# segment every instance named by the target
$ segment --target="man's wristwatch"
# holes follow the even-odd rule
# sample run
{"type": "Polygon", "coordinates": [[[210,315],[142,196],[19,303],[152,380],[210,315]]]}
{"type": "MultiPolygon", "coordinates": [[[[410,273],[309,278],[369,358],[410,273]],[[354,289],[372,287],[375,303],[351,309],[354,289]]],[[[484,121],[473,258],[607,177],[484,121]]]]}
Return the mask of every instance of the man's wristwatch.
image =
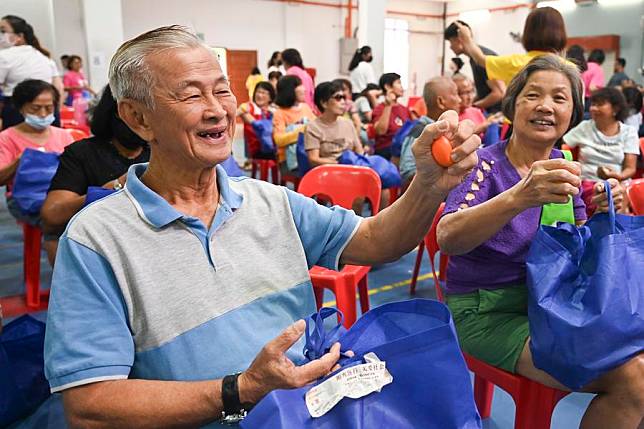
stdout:
{"type": "Polygon", "coordinates": [[[229,424],[233,424],[237,423],[245,418],[248,412],[252,408],[252,404],[243,404],[240,402],[238,380],[240,373],[237,374],[225,376],[222,381],[222,399],[224,410],[222,414],[221,422],[229,424]]]}

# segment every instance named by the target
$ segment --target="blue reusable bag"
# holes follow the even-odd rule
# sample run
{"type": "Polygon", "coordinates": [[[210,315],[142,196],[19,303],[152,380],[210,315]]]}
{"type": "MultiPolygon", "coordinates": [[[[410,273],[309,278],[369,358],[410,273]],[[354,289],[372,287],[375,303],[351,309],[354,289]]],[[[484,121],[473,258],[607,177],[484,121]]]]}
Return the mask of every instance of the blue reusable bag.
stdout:
{"type": "Polygon", "coordinates": [[[341,155],[337,161],[341,164],[363,166],[371,168],[379,175],[383,189],[401,186],[401,178],[400,173],[394,164],[379,155],[372,155],[368,156],[364,155],[360,155],[350,150],[345,150],[341,155]]]}
{"type": "Polygon", "coordinates": [[[396,157],[400,157],[401,153],[402,145],[405,138],[419,121],[418,119],[414,120],[406,120],[398,131],[394,135],[392,138],[391,152],[392,156],[396,157]]]}
{"type": "Polygon", "coordinates": [[[299,177],[303,177],[311,168],[307,153],[304,144],[304,133],[300,133],[298,136],[298,140],[296,145],[297,165],[299,177]]]}
{"type": "Polygon", "coordinates": [[[102,187],[90,186],[87,190],[84,207],[107,196],[113,194],[117,190],[107,189],[102,187]]]}
{"type": "Polygon", "coordinates": [[[533,360],[536,367],[547,372],[569,388],[577,390],[609,371],[623,364],[644,349],[644,216],[630,216],[615,214],[609,185],[605,183],[609,200],[609,213],[596,214],[582,227],[560,222],[557,227],[541,225],[532,243],[527,259],[527,286],[529,291],[528,312],[533,360]]]}
{"type": "Polygon", "coordinates": [[[16,202],[21,211],[26,214],[38,214],[46,198],[49,187],[59,165],[59,155],[55,153],[39,151],[27,148],[22,155],[15,176],[12,191],[12,197],[16,202]]]}
{"type": "Polygon", "coordinates": [[[275,144],[273,140],[273,124],[272,119],[260,119],[252,122],[252,126],[257,138],[260,143],[260,152],[264,154],[272,154],[276,152],[275,144]]]}
{"type": "Polygon", "coordinates": [[[313,360],[326,352],[334,342],[340,341],[343,351],[353,350],[354,358],[344,357],[339,362],[343,368],[361,363],[365,353],[373,352],[382,360],[393,377],[393,382],[384,386],[382,390],[357,399],[344,398],[327,413],[317,418],[311,418],[305,403],[305,394],[312,386],[289,390],[277,390],[270,393],[256,405],[240,425],[246,429],[291,428],[313,429],[328,428],[375,428],[474,429],[481,428],[481,421],[475,406],[470,378],[458,344],[451,315],[446,306],[434,300],[416,299],[382,305],[366,313],[346,333],[339,326],[327,333],[323,327],[323,319],[334,314],[334,310],[324,309],[307,319],[307,331],[311,330],[311,321],[315,324],[313,332],[308,334],[304,355],[313,360]]]}
{"type": "Polygon", "coordinates": [[[49,385],[44,375],[44,360],[43,356],[44,348],[45,324],[27,315],[15,320],[6,325],[0,337],[0,427],[4,427],[34,411],[50,394],[49,385]]]}

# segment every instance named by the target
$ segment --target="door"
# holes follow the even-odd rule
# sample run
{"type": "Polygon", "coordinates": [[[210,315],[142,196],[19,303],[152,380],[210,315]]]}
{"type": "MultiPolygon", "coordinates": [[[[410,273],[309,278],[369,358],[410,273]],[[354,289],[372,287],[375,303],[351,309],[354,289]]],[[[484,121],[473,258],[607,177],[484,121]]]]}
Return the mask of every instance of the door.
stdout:
{"type": "Polygon", "coordinates": [[[249,100],[248,91],[245,85],[246,80],[254,67],[257,67],[257,50],[227,50],[227,66],[228,76],[232,90],[237,99],[238,105],[249,100]]]}

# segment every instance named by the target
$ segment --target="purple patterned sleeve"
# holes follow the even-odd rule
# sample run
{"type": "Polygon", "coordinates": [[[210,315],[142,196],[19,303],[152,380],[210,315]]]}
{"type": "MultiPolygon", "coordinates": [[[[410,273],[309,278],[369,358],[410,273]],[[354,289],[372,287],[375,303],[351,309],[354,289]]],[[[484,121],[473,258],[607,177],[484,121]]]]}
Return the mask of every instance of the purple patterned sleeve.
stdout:
{"type": "Polygon", "coordinates": [[[491,198],[490,193],[492,186],[491,176],[495,168],[495,161],[488,158],[487,153],[483,151],[479,151],[479,160],[477,166],[465,179],[462,183],[452,190],[448,196],[443,214],[444,215],[455,212],[459,210],[474,206],[484,202],[491,198]]]}

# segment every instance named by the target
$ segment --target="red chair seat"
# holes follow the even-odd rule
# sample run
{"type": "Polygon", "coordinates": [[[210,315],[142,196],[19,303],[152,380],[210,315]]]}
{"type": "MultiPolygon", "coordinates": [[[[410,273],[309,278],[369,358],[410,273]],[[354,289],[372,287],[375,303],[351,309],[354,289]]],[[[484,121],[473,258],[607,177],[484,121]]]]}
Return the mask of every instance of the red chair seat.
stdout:
{"type": "Polygon", "coordinates": [[[268,181],[269,170],[271,174],[271,183],[276,184],[280,184],[278,164],[277,164],[276,160],[268,159],[261,159],[251,158],[251,177],[255,178],[259,169],[260,175],[259,179],[263,181],[268,181]]]}
{"type": "Polygon", "coordinates": [[[368,274],[371,268],[366,266],[345,265],[340,272],[321,267],[315,266],[309,271],[314,287],[314,291],[316,302],[316,306],[319,311],[323,304],[323,299],[324,289],[328,289],[332,291],[336,297],[336,306],[343,312],[344,318],[344,325],[347,329],[357,320],[356,297],[356,292],[359,293],[361,308],[363,314],[369,310],[368,285],[368,274]]]}

